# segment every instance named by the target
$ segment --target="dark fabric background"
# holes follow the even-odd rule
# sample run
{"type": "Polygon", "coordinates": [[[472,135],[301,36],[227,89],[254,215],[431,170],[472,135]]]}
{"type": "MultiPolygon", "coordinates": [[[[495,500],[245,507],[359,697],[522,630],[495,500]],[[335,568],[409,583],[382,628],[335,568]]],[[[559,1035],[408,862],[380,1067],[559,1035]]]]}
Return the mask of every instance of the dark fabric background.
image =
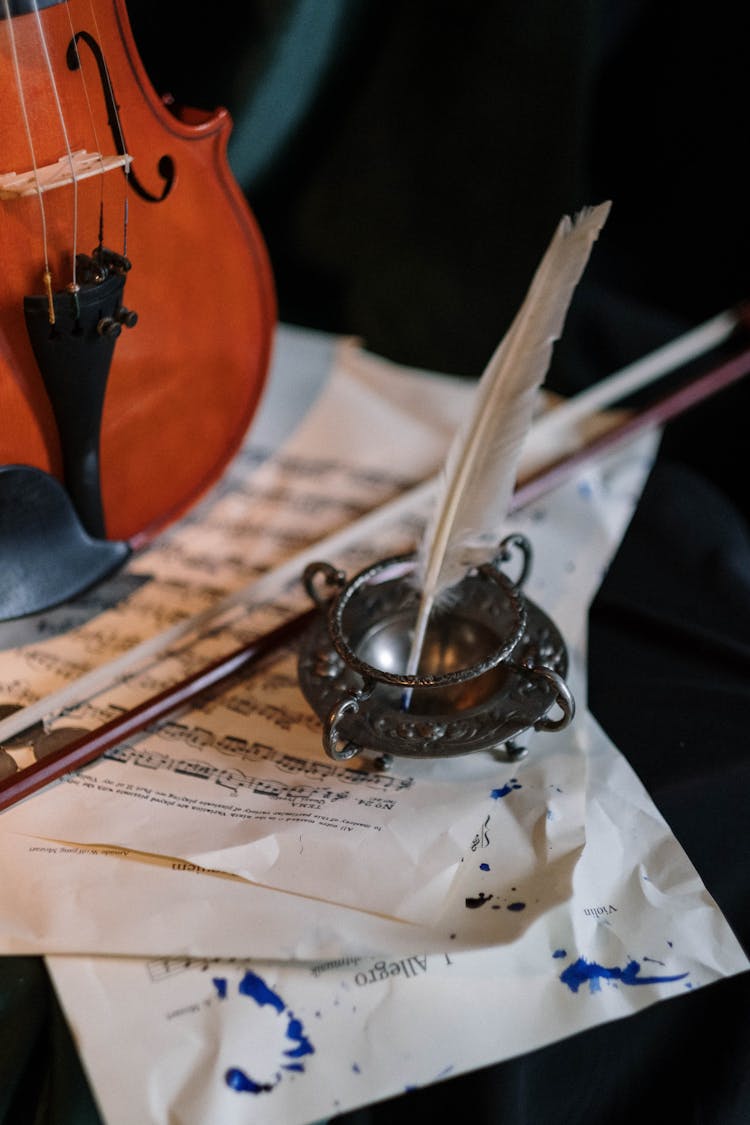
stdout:
{"type": "MultiPolygon", "coordinates": [[[[534,267],[561,214],[610,197],[614,208],[577,293],[553,365],[549,384],[570,394],[748,295],[749,214],[745,173],[748,8],[737,0],[677,5],[664,0],[533,0],[458,5],[437,0],[251,0],[200,5],[191,0],[128,0],[137,43],[155,87],[184,105],[230,108],[235,122],[229,158],[268,241],[283,321],[360,336],[372,350],[400,362],[473,377],[480,372],[522,298],[534,267]]],[[[750,706],[750,543],[746,457],[748,387],[744,383],[669,426],[637,513],[591,611],[590,701],[592,709],[643,780],[741,940],[750,949],[747,716],[750,706]]],[[[748,973],[514,1060],[342,1116],[341,1125],[393,1125],[434,1116],[521,1125],[611,1125],[668,1121],[686,1125],[746,1125],[750,1120],[748,981],[748,973]]],[[[98,1118],[40,961],[19,958],[1,960],[0,1120],[8,1124],[94,1125],[98,1118]]]]}

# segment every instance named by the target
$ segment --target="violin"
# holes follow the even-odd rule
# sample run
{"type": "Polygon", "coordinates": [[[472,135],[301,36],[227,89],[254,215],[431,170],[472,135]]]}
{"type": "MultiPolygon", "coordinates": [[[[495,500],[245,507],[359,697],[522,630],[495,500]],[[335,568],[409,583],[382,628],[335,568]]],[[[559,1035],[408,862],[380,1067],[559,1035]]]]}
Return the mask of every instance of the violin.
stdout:
{"type": "Polygon", "coordinates": [[[27,614],[64,600],[110,573],[190,507],[220,477],[252,422],[267,378],[276,316],[274,285],[266,248],[245,196],[232,176],[225,152],[232,121],[226,111],[173,110],[156,94],[140,61],[123,0],[0,0],[0,561],[0,619],[27,614]]]}

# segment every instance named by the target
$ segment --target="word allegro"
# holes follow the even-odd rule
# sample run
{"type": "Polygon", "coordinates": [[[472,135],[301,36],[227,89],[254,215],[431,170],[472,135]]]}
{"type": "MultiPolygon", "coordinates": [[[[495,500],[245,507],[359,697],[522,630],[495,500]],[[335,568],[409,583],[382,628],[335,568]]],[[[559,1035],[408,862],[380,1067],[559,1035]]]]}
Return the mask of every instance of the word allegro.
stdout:
{"type": "Polygon", "coordinates": [[[414,955],[398,961],[377,961],[368,971],[360,971],[354,975],[355,984],[361,986],[385,980],[390,977],[401,976],[408,978],[427,972],[427,955],[418,956],[414,955]]]}

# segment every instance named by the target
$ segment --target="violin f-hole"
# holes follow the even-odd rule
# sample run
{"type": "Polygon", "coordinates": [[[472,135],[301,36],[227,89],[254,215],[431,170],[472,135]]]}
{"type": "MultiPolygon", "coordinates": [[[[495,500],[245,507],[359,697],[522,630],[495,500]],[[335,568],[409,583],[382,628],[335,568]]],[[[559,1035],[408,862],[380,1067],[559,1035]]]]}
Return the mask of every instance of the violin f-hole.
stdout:
{"type": "MultiPolygon", "coordinates": [[[[97,41],[88,31],[78,31],[67,47],[66,60],[68,68],[74,72],[80,65],[78,45],[81,40],[88,46],[96,62],[107,112],[108,123],[117,153],[122,156],[128,155],[119,112],[119,107],[115,101],[113,88],[102,49],[97,41]]],[[[157,165],[158,172],[164,182],[160,194],[154,194],[142,185],[131,166],[127,172],[129,185],[145,201],[153,203],[162,202],[168,195],[172,188],[175,177],[174,161],[169,155],[165,154],[159,158],[157,165]]]]}

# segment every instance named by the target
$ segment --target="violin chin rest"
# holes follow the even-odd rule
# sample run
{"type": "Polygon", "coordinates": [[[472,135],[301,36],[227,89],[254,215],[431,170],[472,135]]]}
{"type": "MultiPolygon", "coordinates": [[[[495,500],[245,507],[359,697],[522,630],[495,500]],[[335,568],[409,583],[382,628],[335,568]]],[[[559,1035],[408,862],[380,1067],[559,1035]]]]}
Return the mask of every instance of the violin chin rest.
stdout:
{"type": "Polygon", "coordinates": [[[131,550],[127,542],[93,539],[83,527],[67,491],[58,480],[40,469],[23,465],[0,466],[0,622],[46,610],[70,599],[107,577],[127,560],[131,550]]]}

